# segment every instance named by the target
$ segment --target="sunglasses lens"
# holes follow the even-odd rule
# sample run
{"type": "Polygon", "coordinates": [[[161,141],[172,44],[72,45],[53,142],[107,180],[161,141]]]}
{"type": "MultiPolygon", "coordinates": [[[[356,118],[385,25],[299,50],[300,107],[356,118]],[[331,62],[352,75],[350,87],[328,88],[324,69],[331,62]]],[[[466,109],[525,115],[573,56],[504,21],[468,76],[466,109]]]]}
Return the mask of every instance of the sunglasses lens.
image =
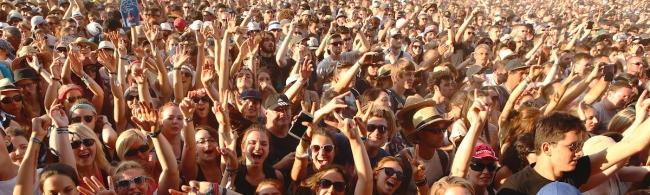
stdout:
{"type": "Polygon", "coordinates": [[[140,177],[137,177],[133,179],[134,183],[139,185],[140,184],[144,183],[145,178],[142,176],[138,176],[140,177]]]}
{"type": "Polygon", "coordinates": [[[319,152],[321,147],[318,145],[313,145],[312,144],[311,149],[313,153],[318,153],[319,152]]]}
{"type": "Polygon", "coordinates": [[[5,104],[9,104],[13,102],[11,99],[12,98],[2,98],[4,99],[0,100],[1,103],[5,104]]]}
{"type": "Polygon", "coordinates": [[[323,147],[324,151],[330,153],[328,152],[332,152],[334,148],[334,146],[332,145],[326,145],[324,146],[323,147]]]}
{"type": "Polygon", "coordinates": [[[12,143],[8,143],[6,146],[8,153],[9,153],[13,152],[14,148],[12,143]]]}
{"type": "Polygon", "coordinates": [[[122,180],[117,182],[117,187],[122,189],[127,188],[129,187],[131,182],[128,180],[122,180]]]}
{"type": "Polygon", "coordinates": [[[82,142],[78,140],[76,141],[71,142],[71,145],[72,149],[76,149],[80,148],[80,147],[82,143],[82,142]]]}
{"type": "Polygon", "coordinates": [[[319,182],[319,186],[322,188],[328,188],[332,186],[332,181],[325,179],[321,179],[319,182]]]}
{"type": "Polygon", "coordinates": [[[81,117],[75,117],[71,118],[71,123],[80,123],[81,121],[81,117]]]}
{"type": "Polygon", "coordinates": [[[19,102],[23,100],[22,96],[18,95],[19,96],[14,96],[13,99],[14,101],[19,102]]]}
{"type": "Polygon", "coordinates": [[[95,140],[91,139],[84,139],[83,141],[83,145],[87,147],[93,146],[95,142],[95,140]]]}
{"type": "Polygon", "coordinates": [[[91,123],[93,118],[93,116],[84,116],[83,118],[86,123],[91,123]]]}
{"type": "Polygon", "coordinates": [[[138,151],[142,153],[150,151],[149,150],[149,149],[148,145],[144,145],[140,147],[139,147],[138,151]]]}

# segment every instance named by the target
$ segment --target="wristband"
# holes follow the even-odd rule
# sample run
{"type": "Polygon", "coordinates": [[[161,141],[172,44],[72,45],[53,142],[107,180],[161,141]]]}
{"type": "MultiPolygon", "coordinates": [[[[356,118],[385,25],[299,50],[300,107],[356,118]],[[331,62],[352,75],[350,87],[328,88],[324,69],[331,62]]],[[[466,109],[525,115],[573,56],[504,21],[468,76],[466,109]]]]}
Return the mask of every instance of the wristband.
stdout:
{"type": "Polygon", "coordinates": [[[157,138],[158,136],[159,134],[160,136],[161,131],[159,131],[152,133],[148,133],[148,136],[152,138],[157,138]]]}
{"type": "Polygon", "coordinates": [[[191,118],[186,118],[183,120],[187,123],[191,123],[193,120],[193,118],[189,117],[191,118]]]}
{"type": "Polygon", "coordinates": [[[240,170],[237,168],[233,169],[227,168],[226,167],[225,171],[231,173],[236,173],[240,170]]]}
{"type": "Polygon", "coordinates": [[[43,144],[42,140],[39,139],[35,137],[32,137],[31,141],[34,143],[41,145],[43,144]]]}

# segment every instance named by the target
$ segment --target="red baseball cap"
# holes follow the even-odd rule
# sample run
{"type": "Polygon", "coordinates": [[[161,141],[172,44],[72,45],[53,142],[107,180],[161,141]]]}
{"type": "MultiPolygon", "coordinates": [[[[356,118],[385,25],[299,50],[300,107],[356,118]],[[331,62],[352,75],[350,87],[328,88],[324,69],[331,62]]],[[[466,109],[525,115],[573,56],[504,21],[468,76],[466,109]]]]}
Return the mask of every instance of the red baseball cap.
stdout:
{"type": "Polygon", "coordinates": [[[183,31],[184,29],[187,25],[186,21],[180,17],[175,19],[173,25],[174,23],[174,27],[178,29],[179,31],[183,31]]]}
{"type": "Polygon", "coordinates": [[[474,153],[472,156],[473,158],[478,159],[491,159],[496,161],[497,159],[496,155],[493,149],[488,145],[483,143],[480,143],[476,145],[474,149],[474,153]]]}

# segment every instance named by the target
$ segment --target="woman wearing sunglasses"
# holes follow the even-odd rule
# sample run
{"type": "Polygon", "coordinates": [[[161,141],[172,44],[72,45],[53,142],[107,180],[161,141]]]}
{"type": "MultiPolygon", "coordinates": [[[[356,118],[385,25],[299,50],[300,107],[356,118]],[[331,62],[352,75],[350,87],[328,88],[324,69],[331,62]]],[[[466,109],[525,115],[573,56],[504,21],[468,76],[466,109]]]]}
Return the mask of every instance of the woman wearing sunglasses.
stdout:
{"type": "MultiPolygon", "coordinates": [[[[196,107],[193,116],[194,122],[193,120],[195,126],[206,126],[214,129],[218,129],[218,123],[213,112],[211,110],[213,102],[207,94],[206,90],[202,88],[203,89],[196,90],[194,94],[190,95],[190,99],[195,103],[196,107]]],[[[192,92],[189,93],[192,94],[192,92]]]]}
{"type": "Polygon", "coordinates": [[[374,170],[374,188],[373,193],[382,195],[393,194],[399,189],[402,183],[406,177],[402,164],[400,160],[392,156],[388,156],[383,158],[379,161],[377,166],[374,170]]]}
{"type": "MultiPolygon", "coordinates": [[[[107,153],[111,153],[110,148],[115,148],[115,142],[118,135],[113,128],[106,117],[104,116],[97,115],[97,112],[92,104],[84,100],[76,102],[69,110],[70,122],[72,124],[82,124],[84,125],[93,132],[94,132],[101,142],[98,142],[107,153]]],[[[111,159],[110,156],[107,156],[108,159],[111,159]]]]}
{"type": "Polygon", "coordinates": [[[366,139],[365,144],[370,160],[372,166],[376,167],[377,163],[383,158],[390,155],[387,151],[382,148],[390,138],[392,138],[395,128],[395,117],[390,108],[382,106],[374,105],[374,102],[368,105],[369,109],[367,114],[366,129],[367,131],[365,135],[366,139]]]}
{"type": "MultiPolygon", "coordinates": [[[[341,166],[333,165],[320,167],[318,171],[301,182],[300,186],[311,189],[311,194],[328,194],[341,195],[346,193],[363,194],[371,194],[373,185],[372,172],[369,159],[364,145],[360,135],[358,134],[357,123],[350,119],[340,119],[341,132],[350,140],[350,145],[352,149],[352,154],[354,162],[354,169],[357,177],[356,184],[354,189],[346,189],[348,182],[348,178],[350,178],[350,173],[346,174],[341,166]]],[[[316,138],[316,134],[312,137],[305,137],[301,139],[301,144],[296,152],[296,162],[306,160],[307,156],[306,151],[301,149],[300,146],[312,139],[312,146],[314,146],[314,141],[316,138]]],[[[296,163],[294,163],[294,170],[292,170],[292,176],[294,176],[293,172],[296,168],[296,163]]],[[[314,156],[317,160],[319,157],[314,156]]]]}
{"type": "MultiPolygon", "coordinates": [[[[68,156],[74,156],[76,164],[76,169],[80,180],[84,177],[91,178],[92,175],[97,178],[103,185],[108,185],[107,176],[113,171],[113,167],[109,163],[105,156],[105,154],[100,141],[96,134],[86,126],[81,124],[70,124],[68,127],[70,144],[72,149],[72,153],[61,152],[60,154],[62,158],[68,158],[68,156]]],[[[84,182],[79,186],[88,187],[84,182]]]]}
{"type": "Polygon", "coordinates": [[[153,157],[154,154],[151,153],[152,149],[152,145],[151,141],[141,131],[137,129],[130,129],[121,133],[116,142],[116,153],[119,160],[124,161],[134,161],[138,163],[149,175],[156,175],[160,173],[160,171],[157,167],[153,157]]]}
{"type": "Polygon", "coordinates": [[[491,185],[497,166],[497,159],[496,154],[488,144],[482,143],[476,144],[482,129],[486,125],[488,125],[487,119],[489,111],[489,106],[484,99],[476,98],[478,93],[475,90],[474,95],[475,99],[467,115],[470,125],[470,126],[466,135],[458,147],[451,169],[451,176],[466,178],[471,184],[476,194],[496,194],[496,190],[491,185]]]}

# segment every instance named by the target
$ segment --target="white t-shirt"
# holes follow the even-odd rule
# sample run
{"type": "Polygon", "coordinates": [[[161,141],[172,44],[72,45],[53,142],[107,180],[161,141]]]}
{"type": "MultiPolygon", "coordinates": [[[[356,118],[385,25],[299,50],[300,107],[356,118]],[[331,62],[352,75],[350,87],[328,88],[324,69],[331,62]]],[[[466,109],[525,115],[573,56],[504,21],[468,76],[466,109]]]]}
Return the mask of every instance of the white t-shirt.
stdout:
{"type": "MultiPolygon", "coordinates": [[[[16,182],[17,176],[13,178],[12,179],[0,181],[0,194],[5,195],[13,194],[14,187],[16,186],[16,182]]],[[[38,174],[39,176],[42,171],[39,167],[36,171],[33,194],[36,195],[40,195],[41,193],[39,187],[39,179],[38,174]]]]}

